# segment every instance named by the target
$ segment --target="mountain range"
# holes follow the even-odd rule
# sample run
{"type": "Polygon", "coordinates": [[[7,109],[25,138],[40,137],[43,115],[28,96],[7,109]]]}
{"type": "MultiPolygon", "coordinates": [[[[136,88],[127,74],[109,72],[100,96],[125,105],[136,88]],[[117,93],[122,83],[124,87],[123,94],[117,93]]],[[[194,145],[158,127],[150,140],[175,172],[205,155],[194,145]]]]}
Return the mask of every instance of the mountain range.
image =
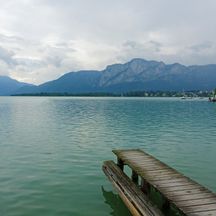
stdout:
{"type": "Polygon", "coordinates": [[[187,66],[178,63],[170,64],[165,64],[164,62],[152,61],[148,61],[140,58],[136,58],[124,64],[115,64],[107,66],[104,70],[100,71],[93,70],[73,72],[69,72],[57,79],[37,86],[19,82],[6,77],[0,77],[0,95],[18,94],[39,93],[43,92],[50,93],[74,93],[107,92],[116,93],[132,91],[168,91],[211,90],[216,87],[216,64],[187,66]]]}
{"type": "Polygon", "coordinates": [[[31,87],[34,85],[26,83],[17,81],[17,80],[11,78],[6,76],[0,76],[0,95],[10,95],[15,93],[21,88],[25,86],[26,87],[31,87]]]}

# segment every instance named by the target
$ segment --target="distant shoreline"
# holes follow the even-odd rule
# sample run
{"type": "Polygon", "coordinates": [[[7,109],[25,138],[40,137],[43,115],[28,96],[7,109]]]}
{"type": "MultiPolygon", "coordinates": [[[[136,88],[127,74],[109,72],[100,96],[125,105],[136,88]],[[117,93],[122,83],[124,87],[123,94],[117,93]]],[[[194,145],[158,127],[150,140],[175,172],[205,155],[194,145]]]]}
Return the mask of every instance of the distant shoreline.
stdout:
{"type": "Polygon", "coordinates": [[[132,91],[134,92],[114,93],[104,92],[76,93],[66,93],[68,92],[62,93],[49,93],[45,92],[37,93],[15,94],[9,96],[34,96],[41,97],[46,96],[73,97],[193,97],[191,98],[198,97],[210,97],[212,96],[212,92],[208,91],[188,91],[184,92],[170,91],[132,91]]]}

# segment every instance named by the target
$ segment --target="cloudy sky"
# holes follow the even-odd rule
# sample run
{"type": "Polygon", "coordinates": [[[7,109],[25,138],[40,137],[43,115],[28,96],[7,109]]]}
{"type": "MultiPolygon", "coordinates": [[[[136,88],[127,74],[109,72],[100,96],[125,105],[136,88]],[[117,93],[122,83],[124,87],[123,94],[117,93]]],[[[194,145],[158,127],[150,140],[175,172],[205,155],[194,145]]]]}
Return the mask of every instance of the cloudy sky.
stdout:
{"type": "Polygon", "coordinates": [[[84,69],[96,69],[100,70],[106,67],[106,65],[116,63],[122,63],[136,57],[148,59],[161,60],[167,63],[172,63],[177,62],[188,65],[191,64],[201,64],[216,63],[216,0],[6,0],[0,0],[0,75],[7,75],[19,80],[37,84],[57,78],[66,72],[84,69]]]}

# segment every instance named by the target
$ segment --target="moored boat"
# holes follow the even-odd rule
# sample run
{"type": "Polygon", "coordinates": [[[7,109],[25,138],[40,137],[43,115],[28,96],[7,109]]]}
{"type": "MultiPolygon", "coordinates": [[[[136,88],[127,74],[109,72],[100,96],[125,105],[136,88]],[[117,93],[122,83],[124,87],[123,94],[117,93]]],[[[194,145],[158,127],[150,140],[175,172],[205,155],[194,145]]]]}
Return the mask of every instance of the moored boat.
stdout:
{"type": "Polygon", "coordinates": [[[212,102],[216,102],[216,98],[214,97],[209,97],[209,101],[212,102]]]}
{"type": "Polygon", "coordinates": [[[213,93],[213,97],[209,97],[209,101],[212,102],[216,102],[216,89],[214,89],[213,93]]]}

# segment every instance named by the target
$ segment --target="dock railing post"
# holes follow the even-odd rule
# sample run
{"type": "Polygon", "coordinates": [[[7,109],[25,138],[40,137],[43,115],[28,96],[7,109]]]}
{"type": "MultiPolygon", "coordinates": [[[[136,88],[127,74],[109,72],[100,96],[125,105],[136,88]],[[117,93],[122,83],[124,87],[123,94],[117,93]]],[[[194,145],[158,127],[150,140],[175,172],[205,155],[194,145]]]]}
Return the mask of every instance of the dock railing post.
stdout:
{"type": "Polygon", "coordinates": [[[132,169],[132,173],[131,177],[132,181],[136,184],[138,184],[138,174],[133,170],[132,169]]]}
{"type": "Polygon", "coordinates": [[[123,172],[124,168],[124,162],[119,158],[117,158],[117,165],[123,172]]]}
{"type": "Polygon", "coordinates": [[[170,202],[165,198],[164,198],[162,206],[162,211],[166,212],[167,211],[170,209],[170,202]]]}
{"type": "Polygon", "coordinates": [[[150,187],[151,187],[147,181],[143,178],[142,177],[141,184],[141,190],[148,196],[150,193],[150,187]]]}

